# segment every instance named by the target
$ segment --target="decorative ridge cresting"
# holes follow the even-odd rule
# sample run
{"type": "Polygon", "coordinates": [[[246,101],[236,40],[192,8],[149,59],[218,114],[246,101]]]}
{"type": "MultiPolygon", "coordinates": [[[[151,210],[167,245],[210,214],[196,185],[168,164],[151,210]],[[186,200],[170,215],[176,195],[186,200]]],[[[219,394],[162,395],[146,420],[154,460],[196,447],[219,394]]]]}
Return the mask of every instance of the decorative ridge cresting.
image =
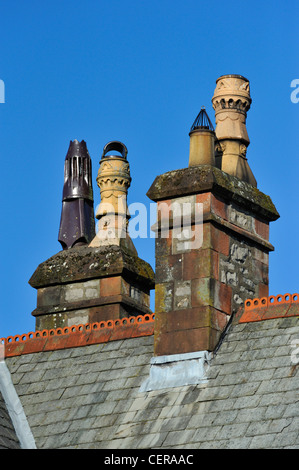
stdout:
{"type": "Polygon", "coordinates": [[[154,331],[154,314],[148,314],[144,315],[134,316],[120,319],[68,326],[61,328],[31,332],[21,335],[9,336],[6,338],[0,338],[0,342],[4,347],[4,356],[7,357],[44,351],[77,347],[94,344],[103,343],[110,341],[152,335],[154,331]]]}
{"type": "Polygon", "coordinates": [[[292,294],[286,293],[288,294],[273,296],[266,297],[251,299],[247,299],[245,302],[245,311],[251,310],[257,308],[272,306],[279,305],[287,303],[299,303],[299,294],[295,293],[296,294],[292,294]]]}
{"type": "Polygon", "coordinates": [[[251,299],[247,299],[244,304],[243,312],[239,319],[239,323],[258,321],[277,318],[281,318],[295,316],[299,316],[299,294],[297,293],[292,294],[286,293],[287,294],[251,299]]]}

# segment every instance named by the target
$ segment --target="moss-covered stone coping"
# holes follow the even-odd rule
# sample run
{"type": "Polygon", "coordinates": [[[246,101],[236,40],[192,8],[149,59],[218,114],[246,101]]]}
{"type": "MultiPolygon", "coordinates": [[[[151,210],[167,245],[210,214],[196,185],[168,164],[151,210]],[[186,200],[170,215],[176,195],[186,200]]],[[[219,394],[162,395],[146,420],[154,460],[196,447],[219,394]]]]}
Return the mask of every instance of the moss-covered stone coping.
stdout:
{"type": "Polygon", "coordinates": [[[264,218],[268,221],[272,221],[277,220],[280,216],[275,207],[270,197],[266,195],[250,184],[226,173],[215,167],[208,165],[200,165],[172,171],[157,176],[147,193],[148,197],[155,202],[209,191],[220,196],[229,203],[234,202],[264,218]]]}
{"type": "Polygon", "coordinates": [[[67,283],[117,275],[129,275],[132,279],[143,282],[150,289],[154,289],[154,273],[151,267],[148,263],[132,253],[126,251],[118,246],[100,247],[94,248],[82,246],[77,248],[61,251],[39,265],[29,281],[30,285],[35,288],[40,288],[52,285],[67,283]]]}

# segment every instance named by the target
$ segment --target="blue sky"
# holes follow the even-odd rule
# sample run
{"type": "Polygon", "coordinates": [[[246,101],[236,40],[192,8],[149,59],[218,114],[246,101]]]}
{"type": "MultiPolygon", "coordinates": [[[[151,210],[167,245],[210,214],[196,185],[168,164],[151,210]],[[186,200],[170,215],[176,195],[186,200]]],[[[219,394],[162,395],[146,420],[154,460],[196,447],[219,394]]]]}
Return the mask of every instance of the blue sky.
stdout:
{"type": "MultiPolygon", "coordinates": [[[[247,156],[260,190],[270,195],[281,216],[270,228],[270,240],[276,251],[270,255],[270,295],[298,292],[298,171],[298,125],[299,105],[291,102],[291,81],[299,78],[297,25],[299,9],[297,1],[241,1],[159,0],[60,0],[42,1],[1,0],[0,5],[0,78],[5,84],[5,103],[0,103],[1,199],[2,226],[1,235],[1,287],[0,336],[20,334],[34,330],[34,318],[30,315],[36,304],[36,291],[27,283],[38,264],[62,249],[57,240],[60,219],[64,160],[71,139],[85,140],[92,158],[95,207],[101,200],[95,180],[103,147],[109,140],[120,140],[127,146],[132,178],[128,202],[150,203],[146,193],[157,174],[188,166],[189,130],[202,105],[206,106],[210,118],[214,123],[214,114],[211,104],[216,79],[223,74],[241,74],[250,79],[252,103],[247,120],[247,130],[251,141],[247,156]]],[[[140,256],[154,266],[154,239],[135,239],[135,244],[140,256]]]]}

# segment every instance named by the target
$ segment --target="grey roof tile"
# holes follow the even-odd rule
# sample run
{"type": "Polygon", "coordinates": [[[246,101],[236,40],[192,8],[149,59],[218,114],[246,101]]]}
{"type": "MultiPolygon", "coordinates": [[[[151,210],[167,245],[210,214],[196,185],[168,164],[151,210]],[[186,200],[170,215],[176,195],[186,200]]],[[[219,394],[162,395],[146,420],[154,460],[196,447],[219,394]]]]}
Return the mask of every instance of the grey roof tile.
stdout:
{"type": "Polygon", "coordinates": [[[0,449],[16,449],[20,448],[20,444],[10,417],[5,403],[0,391],[0,449]]]}
{"type": "Polygon", "coordinates": [[[299,337],[298,317],[234,325],[230,329],[210,366],[207,383],[140,393],[139,386],[148,377],[153,348],[153,336],[141,337],[70,349],[36,353],[6,359],[38,448],[103,448],[107,449],[140,448],[299,448],[298,430],[299,386],[297,369],[291,361],[290,339],[299,337]]]}

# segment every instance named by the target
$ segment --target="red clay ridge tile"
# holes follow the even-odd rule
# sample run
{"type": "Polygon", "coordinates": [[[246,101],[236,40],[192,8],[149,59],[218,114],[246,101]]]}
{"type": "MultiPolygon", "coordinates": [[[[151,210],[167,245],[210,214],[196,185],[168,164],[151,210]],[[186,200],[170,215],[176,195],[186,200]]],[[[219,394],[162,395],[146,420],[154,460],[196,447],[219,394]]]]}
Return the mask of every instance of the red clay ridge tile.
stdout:
{"type": "Polygon", "coordinates": [[[242,323],[260,321],[270,319],[281,318],[295,316],[299,316],[299,294],[295,293],[296,294],[287,294],[246,300],[244,306],[244,310],[238,322],[242,323]]]}
{"type": "Polygon", "coordinates": [[[22,335],[10,336],[6,338],[0,338],[0,342],[4,347],[4,358],[8,357],[44,351],[49,351],[102,343],[123,339],[153,335],[154,331],[154,314],[147,314],[134,317],[85,324],[55,329],[31,332],[22,335]]]}

